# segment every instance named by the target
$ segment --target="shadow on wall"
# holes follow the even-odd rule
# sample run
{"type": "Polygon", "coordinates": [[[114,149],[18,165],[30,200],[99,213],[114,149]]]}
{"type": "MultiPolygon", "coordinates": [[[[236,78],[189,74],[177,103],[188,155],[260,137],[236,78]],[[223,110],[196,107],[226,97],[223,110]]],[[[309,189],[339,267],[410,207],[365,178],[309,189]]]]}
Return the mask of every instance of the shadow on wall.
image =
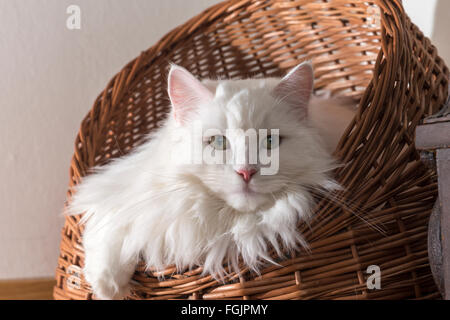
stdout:
{"type": "Polygon", "coordinates": [[[450,38],[448,33],[450,29],[450,0],[438,0],[436,7],[435,16],[434,29],[433,33],[431,37],[433,43],[438,49],[439,56],[441,56],[449,67],[450,63],[450,38]]]}

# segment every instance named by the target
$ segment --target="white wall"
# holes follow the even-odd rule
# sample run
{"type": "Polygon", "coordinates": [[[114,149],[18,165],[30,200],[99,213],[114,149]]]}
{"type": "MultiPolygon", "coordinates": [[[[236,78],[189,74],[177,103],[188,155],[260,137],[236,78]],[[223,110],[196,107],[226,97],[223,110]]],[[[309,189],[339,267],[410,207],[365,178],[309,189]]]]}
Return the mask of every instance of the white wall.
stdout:
{"type": "Polygon", "coordinates": [[[450,39],[449,35],[450,25],[450,0],[403,0],[404,7],[411,19],[422,31],[427,37],[431,38],[432,42],[438,49],[438,53],[447,63],[448,67],[450,64],[450,39]]]}
{"type": "MultiPolygon", "coordinates": [[[[24,0],[0,0],[0,243],[0,279],[13,278],[53,276],[57,260],[62,222],[61,211],[68,183],[68,170],[75,137],[80,122],[110,78],[141,51],[153,44],[168,31],[219,0],[24,0]],[[82,12],[81,30],[70,31],[66,27],[66,8],[71,4],[80,5],[82,12]]],[[[434,15],[430,1],[416,0],[406,0],[407,8],[428,34],[432,33],[434,15]]],[[[447,43],[445,34],[441,43],[447,43]]]]}
{"type": "Polygon", "coordinates": [[[434,19],[436,7],[438,0],[404,0],[403,3],[405,9],[410,17],[414,23],[418,25],[424,34],[429,37],[433,34],[434,24],[434,19]]]}

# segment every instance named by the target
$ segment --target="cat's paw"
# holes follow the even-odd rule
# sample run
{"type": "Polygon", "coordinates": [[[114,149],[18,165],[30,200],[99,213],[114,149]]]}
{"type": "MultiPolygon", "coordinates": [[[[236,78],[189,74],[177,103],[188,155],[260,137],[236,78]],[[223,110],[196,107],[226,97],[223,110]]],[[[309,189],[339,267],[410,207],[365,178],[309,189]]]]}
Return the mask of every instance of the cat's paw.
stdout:
{"type": "Polygon", "coordinates": [[[129,279],[125,279],[120,277],[114,276],[110,271],[106,270],[99,272],[94,273],[84,269],[84,274],[85,278],[90,285],[95,296],[100,299],[105,300],[117,300],[122,299],[129,294],[130,290],[129,279]]]}

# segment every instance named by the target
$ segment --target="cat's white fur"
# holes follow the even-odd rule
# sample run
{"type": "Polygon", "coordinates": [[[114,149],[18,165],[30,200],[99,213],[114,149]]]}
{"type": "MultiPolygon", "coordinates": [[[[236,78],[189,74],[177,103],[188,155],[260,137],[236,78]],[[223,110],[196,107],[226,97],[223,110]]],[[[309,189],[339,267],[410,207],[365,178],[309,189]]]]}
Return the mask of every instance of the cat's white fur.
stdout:
{"type": "MultiPolygon", "coordinates": [[[[84,275],[98,297],[103,299],[122,298],[128,291],[130,279],[141,256],[148,266],[160,270],[174,264],[179,271],[202,264],[204,274],[208,273],[220,280],[225,274],[224,264],[231,266],[230,270],[237,271],[239,255],[246,266],[257,272],[263,263],[273,262],[268,255],[268,243],[279,251],[283,248],[297,249],[306,244],[296,228],[299,221],[309,219],[312,188],[331,189],[338,187],[329,176],[329,172],[335,165],[330,153],[334,146],[326,143],[307,115],[308,101],[311,95],[313,76],[310,64],[302,64],[283,79],[260,79],[208,81],[201,83],[181,67],[172,66],[169,76],[169,94],[172,104],[172,111],[161,129],[151,134],[148,140],[129,155],[115,160],[83,179],[70,203],[68,214],[85,213],[82,222],[86,223],[83,238],[85,257],[84,275]],[[183,153],[178,151],[188,144],[185,140],[190,124],[199,119],[204,128],[226,129],[231,128],[279,129],[282,140],[280,144],[280,165],[278,174],[269,176],[256,174],[247,186],[240,175],[236,173],[237,165],[182,164],[172,156],[183,157],[183,153]]],[[[234,142],[230,136],[229,141],[233,152],[234,142]]]]}

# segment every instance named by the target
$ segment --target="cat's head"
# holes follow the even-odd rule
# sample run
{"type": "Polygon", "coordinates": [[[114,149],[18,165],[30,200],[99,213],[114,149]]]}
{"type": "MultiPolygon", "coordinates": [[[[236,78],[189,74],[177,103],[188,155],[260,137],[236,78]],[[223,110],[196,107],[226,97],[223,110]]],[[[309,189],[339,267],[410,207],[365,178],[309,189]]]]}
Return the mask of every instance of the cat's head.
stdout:
{"type": "Polygon", "coordinates": [[[275,78],[234,80],[200,81],[182,67],[172,65],[168,78],[168,91],[172,106],[172,110],[169,121],[169,128],[178,134],[172,150],[178,159],[183,159],[184,169],[191,174],[213,194],[223,200],[230,206],[241,212],[253,212],[270,208],[277,199],[289,193],[307,192],[308,188],[325,187],[329,182],[327,173],[332,166],[332,159],[325,150],[319,136],[308,124],[308,104],[313,88],[313,70],[310,63],[303,63],[294,68],[283,79],[275,78]]]}

